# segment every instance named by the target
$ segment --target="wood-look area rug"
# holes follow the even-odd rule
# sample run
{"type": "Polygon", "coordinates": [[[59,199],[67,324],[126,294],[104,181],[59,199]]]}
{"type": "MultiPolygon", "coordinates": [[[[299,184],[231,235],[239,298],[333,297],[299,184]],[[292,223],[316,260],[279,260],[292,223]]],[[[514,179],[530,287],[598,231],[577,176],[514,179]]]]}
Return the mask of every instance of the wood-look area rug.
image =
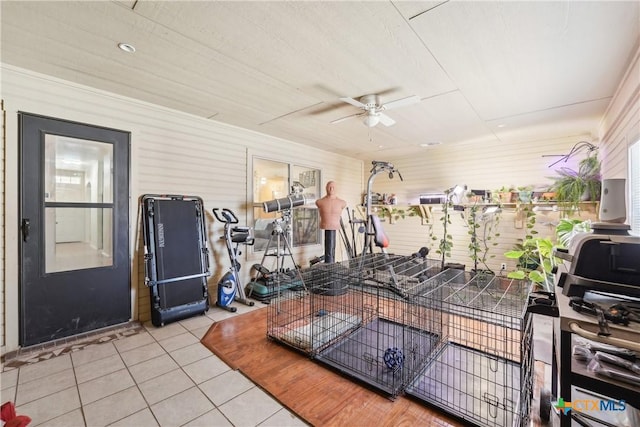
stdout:
{"type": "Polygon", "coordinates": [[[463,424],[444,414],[408,398],[400,397],[393,401],[336,372],[329,369],[305,356],[267,338],[266,331],[268,307],[214,323],[201,341],[204,345],[233,368],[238,370],[269,393],[281,403],[308,423],[315,426],[462,426],[463,424]]]}

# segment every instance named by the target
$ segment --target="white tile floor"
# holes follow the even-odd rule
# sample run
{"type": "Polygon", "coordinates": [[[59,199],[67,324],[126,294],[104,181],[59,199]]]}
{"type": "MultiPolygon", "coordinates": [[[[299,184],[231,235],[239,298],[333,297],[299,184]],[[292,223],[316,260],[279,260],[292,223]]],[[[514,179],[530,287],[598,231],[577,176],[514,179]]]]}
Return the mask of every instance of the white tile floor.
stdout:
{"type": "Polygon", "coordinates": [[[300,426],[307,425],[239,372],[234,371],[199,342],[214,321],[218,321],[264,306],[258,302],[254,308],[238,305],[238,313],[231,313],[212,307],[206,315],[194,317],[159,328],[146,324],[140,333],[112,341],[88,345],[84,348],[34,363],[11,369],[4,365],[1,377],[1,402],[14,401],[17,414],[32,417],[31,426],[123,426],[134,427],[157,426],[300,426]]]}

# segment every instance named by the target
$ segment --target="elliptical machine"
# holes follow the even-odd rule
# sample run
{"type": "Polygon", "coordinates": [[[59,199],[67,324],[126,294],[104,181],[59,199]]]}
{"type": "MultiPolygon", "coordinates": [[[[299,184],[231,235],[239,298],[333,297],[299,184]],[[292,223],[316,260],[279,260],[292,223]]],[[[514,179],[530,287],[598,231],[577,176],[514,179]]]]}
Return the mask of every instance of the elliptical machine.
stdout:
{"type": "Polygon", "coordinates": [[[240,244],[249,245],[254,245],[254,239],[251,227],[241,226],[232,226],[239,222],[235,214],[230,210],[226,208],[220,209],[214,208],[213,213],[217,220],[224,223],[224,236],[222,237],[225,241],[231,264],[230,270],[223,276],[218,284],[216,306],[232,312],[236,312],[237,308],[230,305],[235,300],[248,306],[253,306],[255,302],[247,300],[243,286],[240,285],[239,273],[241,266],[238,260],[238,256],[242,254],[239,250],[240,244]]]}

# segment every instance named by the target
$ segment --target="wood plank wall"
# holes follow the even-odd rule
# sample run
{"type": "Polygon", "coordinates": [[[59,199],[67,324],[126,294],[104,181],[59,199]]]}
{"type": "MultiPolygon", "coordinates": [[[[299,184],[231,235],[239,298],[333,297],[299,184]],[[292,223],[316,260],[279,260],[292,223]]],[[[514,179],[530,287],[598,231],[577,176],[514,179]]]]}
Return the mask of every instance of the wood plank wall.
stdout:
{"type": "Polygon", "coordinates": [[[640,140],[640,47],[631,61],[628,69],[616,92],[614,99],[608,108],[602,123],[601,133],[603,157],[603,178],[628,178],[628,149],[631,145],[640,140]]]}
{"type": "MultiPolygon", "coordinates": [[[[396,193],[400,209],[410,204],[419,203],[419,195],[431,191],[442,191],[457,185],[467,185],[468,189],[484,189],[494,191],[504,186],[508,187],[533,186],[540,191],[546,189],[552,181],[548,178],[555,175],[555,168],[548,167],[558,157],[543,157],[543,155],[567,153],[575,143],[588,138],[583,135],[577,135],[566,138],[525,142],[509,145],[498,142],[490,142],[477,145],[461,144],[450,146],[443,145],[425,150],[424,154],[407,159],[396,159],[392,161],[404,178],[391,180],[382,175],[377,176],[373,186],[374,191],[383,194],[396,193]]],[[[394,253],[409,254],[417,251],[419,247],[431,245],[431,257],[440,258],[435,252],[438,242],[431,239],[432,235],[441,240],[443,233],[441,205],[434,205],[432,209],[435,217],[425,226],[418,218],[405,218],[388,225],[385,229],[391,241],[389,251],[394,253]]],[[[517,215],[515,206],[504,207],[499,219],[499,238],[495,247],[491,246],[489,269],[500,272],[500,263],[507,262],[509,271],[515,268],[515,263],[502,255],[526,235],[526,230],[516,220],[517,215]]],[[[447,262],[461,263],[472,269],[473,263],[468,252],[470,237],[465,217],[459,212],[454,212],[448,230],[453,237],[453,248],[447,262]]],[[[541,237],[554,237],[554,228],[560,216],[559,212],[539,211],[536,216],[536,229],[541,237]]],[[[591,208],[591,214],[581,213],[583,219],[596,219],[591,208]]],[[[580,158],[573,158],[565,166],[574,167],[580,158]]]]}
{"type": "MultiPolygon", "coordinates": [[[[248,222],[247,196],[250,192],[247,172],[250,156],[257,154],[274,160],[297,162],[322,169],[323,181],[334,180],[340,184],[340,197],[346,200],[352,210],[362,201],[370,169],[369,163],[306,147],[299,144],[208,120],[6,65],[0,64],[2,98],[6,112],[6,137],[0,150],[2,205],[2,243],[0,247],[2,291],[0,295],[0,341],[2,353],[16,349],[18,344],[18,229],[5,225],[18,223],[18,193],[17,112],[21,111],[131,131],[132,137],[131,163],[132,285],[132,305],[135,319],[148,319],[148,297],[140,282],[143,273],[139,263],[138,197],[143,193],[170,192],[201,195],[207,210],[221,206],[236,210],[242,221],[248,222]]],[[[376,192],[397,194],[399,206],[417,202],[420,193],[431,190],[442,190],[457,184],[465,184],[474,189],[496,189],[504,185],[543,185],[548,182],[550,158],[542,158],[542,154],[560,154],[582,139],[599,139],[583,135],[569,135],[562,139],[531,141],[506,145],[499,142],[434,147],[426,149],[423,155],[402,159],[375,159],[393,161],[404,177],[404,182],[377,177],[373,187],[376,192]]],[[[627,172],[626,148],[640,137],[640,45],[603,120],[599,136],[605,177],[625,177],[627,172]]],[[[410,218],[387,227],[397,253],[413,253],[427,241],[428,232],[417,218],[410,218]]],[[[209,218],[208,228],[214,276],[210,281],[210,289],[215,292],[215,280],[229,265],[219,240],[222,229],[209,218]]],[[[260,255],[247,254],[243,274],[248,274],[249,266],[260,259],[260,255]]],[[[464,245],[459,245],[454,260],[468,261],[464,245]]],[[[318,245],[303,252],[305,259],[311,252],[322,253],[318,245]]],[[[463,226],[457,234],[461,239],[466,233],[463,226]]],[[[496,248],[497,255],[503,253],[503,248],[496,248]]],[[[507,217],[502,222],[511,223],[507,217]]]]}
{"type": "MultiPolygon", "coordinates": [[[[438,244],[444,233],[442,218],[443,214],[441,205],[429,205],[433,215],[427,223],[417,216],[409,216],[391,221],[387,216],[383,221],[383,228],[390,241],[388,252],[401,255],[410,255],[417,252],[421,246],[425,246],[430,250],[428,258],[441,259],[441,255],[437,254],[438,244]],[[437,240],[433,240],[434,235],[437,240]]],[[[487,266],[479,265],[479,269],[490,269],[496,273],[500,271],[501,263],[505,262],[508,266],[504,274],[516,269],[515,260],[504,258],[504,253],[513,249],[514,245],[526,237],[527,231],[519,216],[515,204],[504,207],[499,215],[496,231],[501,236],[494,236],[489,243],[487,266]]],[[[462,212],[456,211],[451,214],[451,223],[448,227],[447,233],[452,235],[453,246],[450,257],[446,257],[446,262],[463,264],[468,270],[474,268],[474,262],[470,256],[468,247],[471,239],[466,221],[468,209],[463,217],[462,212]]],[[[534,230],[538,232],[537,236],[554,238],[555,226],[559,220],[562,211],[538,210],[535,216],[536,221],[534,230]]],[[[597,219],[596,210],[596,204],[585,203],[581,212],[573,217],[593,220],[597,219]]],[[[397,206],[397,209],[408,210],[410,206],[397,206]]]]}
{"type": "MultiPolygon", "coordinates": [[[[17,202],[18,156],[17,113],[21,111],[124,130],[131,132],[131,199],[130,206],[132,273],[132,302],[133,318],[144,321],[150,318],[148,291],[143,285],[144,271],[140,256],[141,252],[139,196],[150,193],[198,195],[204,199],[211,261],[212,276],[209,280],[210,291],[215,295],[217,280],[230,266],[225,247],[219,239],[223,228],[212,219],[211,208],[225,207],[235,211],[241,222],[248,224],[251,215],[247,200],[251,192],[247,169],[253,154],[278,161],[291,162],[320,169],[323,181],[333,180],[340,182],[340,196],[352,205],[358,201],[363,183],[363,161],[307,147],[300,144],[179,112],[9,66],[2,65],[2,97],[5,102],[9,127],[6,152],[2,157],[9,179],[1,186],[7,197],[5,222],[17,223],[18,209],[17,202]]],[[[4,276],[2,297],[8,310],[3,313],[2,322],[8,327],[0,339],[8,338],[2,352],[17,348],[18,320],[18,258],[17,229],[2,229],[8,233],[1,248],[6,254],[2,267],[12,269],[4,276]]],[[[320,244],[295,252],[299,263],[308,263],[309,258],[323,253],[320,244]]],[[[255,254],[245,251],[242,271],[243,279],[248,281],[250,266],[261,259],[262,253],[255,254]]]]}

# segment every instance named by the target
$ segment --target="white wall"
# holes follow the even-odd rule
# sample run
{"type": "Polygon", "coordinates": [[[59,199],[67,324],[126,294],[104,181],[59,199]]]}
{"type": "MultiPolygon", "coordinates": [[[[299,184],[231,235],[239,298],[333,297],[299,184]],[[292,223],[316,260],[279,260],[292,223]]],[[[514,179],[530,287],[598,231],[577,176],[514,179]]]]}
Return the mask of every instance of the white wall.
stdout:
{"type": "MultiPolygon", "coordinates": [[[[248,152],[259,153],[263,157],[299,163],[321,169],[323,180],[334,180],[340,183],[340,196],[351,204],[357,203],[363,185],[361,161],[182,113],[9,66],[1,65],[2,96],[6,112],[7,133],[3,148],[6,183],[1,187],[5,193],[4,218],[5,224],[18,224],[18,146],[17,115],[20,111],[123,130],[131,132],[131,202],[130,207],[132,270],[132,310],[134,319],[147,320],[149,316],[148,290],[143,285],[144,270],[141,261],[139,196],[147,193],[198,195],[205,201],[212,274],[209,283],[214,301],[217,278],[227,270],[230,264],[224,247],[219,239],[223,229],[212,219],[211,208],[225,207],[235,211],[241,222],[248,224],[247,196],[250,192],[247,180],[248,152]]],[[[2,353],[18,348],[18,227],[2,227],[6,237],[0,251],[5,254],[1,267],[4,271],[2,296],[5,302],[3,314],[2,353]]],[[[249,255],[243,263],[243,281],[248,279],[250,265],[260,261],[260,255],[249,255]]],[[[318,244],[314,256],[323,252],[318,244]]],[[[308,259],[298,259],[298,263],[308,263],[308,259]]],[[[306,257],[311,248],[299,254],[306,257]]]]}
{"type": "Polygon", "coordinates": [[[603,144],[602,149],[605,153],[603,164],[603,178],[628,178],[628,147],[640,139],[640,47],[634,56],[626,73],[617,90],[614,100],[609,106],[601,127],[600,133],[603,144]]]}

